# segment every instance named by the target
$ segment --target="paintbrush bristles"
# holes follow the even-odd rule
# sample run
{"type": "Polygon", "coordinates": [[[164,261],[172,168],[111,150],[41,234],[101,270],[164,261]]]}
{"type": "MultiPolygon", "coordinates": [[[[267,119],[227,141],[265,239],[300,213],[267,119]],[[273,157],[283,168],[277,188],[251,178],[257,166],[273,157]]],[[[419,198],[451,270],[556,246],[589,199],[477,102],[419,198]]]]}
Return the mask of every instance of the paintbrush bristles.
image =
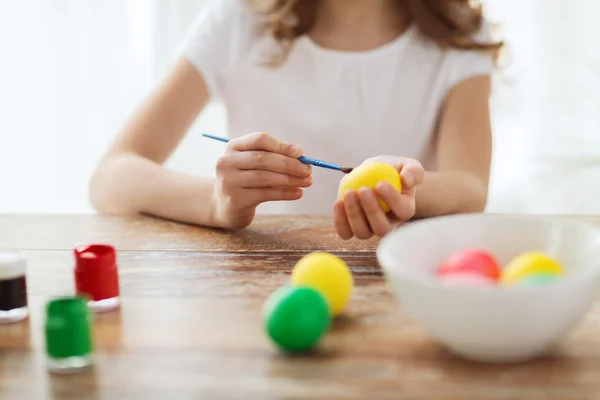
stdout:
{"type": "Polygon", "coordinates": [[[342,167],[341,169],[340,167],[340,171],[345,173],[348,174],[352,172],[353,170],[353,168],[347,167],[342,167]]]}

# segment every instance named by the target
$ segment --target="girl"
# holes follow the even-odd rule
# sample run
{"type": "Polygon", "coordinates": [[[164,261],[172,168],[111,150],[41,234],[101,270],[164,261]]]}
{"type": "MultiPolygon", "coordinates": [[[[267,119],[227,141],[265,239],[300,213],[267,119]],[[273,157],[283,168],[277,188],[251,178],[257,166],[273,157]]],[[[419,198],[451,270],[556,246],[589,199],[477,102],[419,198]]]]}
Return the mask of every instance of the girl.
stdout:
{"type": "Polygon", "coordinates": [[[488,108],[493,54],[501,45],[489,42],[480,9],[467,0],[213,0],[213,5],[201,15],[182,46],[181,57],[170,74],[127,125],[99,165],[91,181],[91,200],[96,209],[105,213],[143,213],[206,226],[238,229],[249,225],[257,212],[280,213],[333,213],[337,233],[344,239],[385,235],[398,224],[411,218],[485,210],[491,154],[491,133],[488,108]],[[225,102],[231,141],[216,166],[216,178],[197,177],[170,171],[162,166],[209,100],[225,102]],[[366,159],[387,162],[401,171],[403,194],[382,183],[375,191],[364,188],[337,201],[340,172],[307,167],[296,159],[302,154],[347,166],[357,166],[366,159]],[[391,206],[387,216],[377,204],[378,195],[391,206]]]}

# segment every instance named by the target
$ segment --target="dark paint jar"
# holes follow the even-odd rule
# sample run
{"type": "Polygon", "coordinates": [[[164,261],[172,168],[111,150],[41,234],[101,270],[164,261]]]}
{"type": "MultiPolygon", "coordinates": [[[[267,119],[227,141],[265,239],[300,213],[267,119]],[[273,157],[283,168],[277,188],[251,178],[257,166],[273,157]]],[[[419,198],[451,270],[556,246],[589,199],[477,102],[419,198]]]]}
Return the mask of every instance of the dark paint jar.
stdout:
{"type": "Polygon", "coordinates": [[[22,321],[28,318],[29,314],[27,296],[26,271],[27,264],[25,256],[19,252],[9,251],[0,251],[0,324],[12,323],[22,321]]]}

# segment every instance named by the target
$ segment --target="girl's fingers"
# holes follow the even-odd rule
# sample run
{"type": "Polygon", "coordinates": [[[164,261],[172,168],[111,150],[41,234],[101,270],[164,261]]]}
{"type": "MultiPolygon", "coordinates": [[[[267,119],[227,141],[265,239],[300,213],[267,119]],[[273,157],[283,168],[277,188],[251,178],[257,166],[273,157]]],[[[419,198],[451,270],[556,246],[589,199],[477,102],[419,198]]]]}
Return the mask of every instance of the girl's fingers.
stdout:
{"type": "Polygon", "coordinates": [[[303,154],[303,150],[299,147],[290,143],[282,141],[264,132],[259,132],[255,133],[249,134],[236,139],[231,140],[228,145],[229,150],[244,152],[245,151],[263,151],[280,154],[287,157],[298,158],[303,154]]]}
{"type": "Polygon", "coordinates": [[[300,199],[303,195],[302,189],[298,188],[288,188],[270,187],[272,188],[250,189],[256,192],[257,196],[261,203],[269,201],[291,201],[300,199]]]}
{"type": "Polygon", "coordinates": [[[263,151],[245,151],[234,153],[230,156],[233,167],[240,170],[261,170],[290,175],[302,178],[310,175],[312,171],[311,166],[301,163],[298,159],[289,157],[275,153],[263,151]]]}
{"type": "Polygon", "coordinates": [[[344,202],[339,199],[334,205],[333,213],[334,215],[334,222],[337,233],[339,237],[345,240],[351,239],[353,236],[352,228],[350,226],[346,213],[344,202]]]}
{"type": "Polygon", "coordinates": [[[262,203],[270,201],[290,201],[299,200],[303,195],[302,189],[298,188],[254,188],[238,190],[230,196],[231,206],[236,209],[243,209],[257,206],[262,203]]]}
{"type": "Polygon", "coordinates": [[[278,173],[265,170],[241,170],[243,171],[238,171],[228,179],[228,184],[244,188],[259,188],[278,187],[282,188],[287,187],[310,187],[312,183],[312,176],[307,176],[302,178],[285,174],[278,173]]]}
{"type": "Polygon", "coordinates": [[[351,190],[346,193],[344,197],[344,201],[345,209],[349,224],[355,236],[359,239],[368,239],[372,237],[373,233],[365,216],[361,206],[358,194],[356,191],[351,190]]]}
{"type": "Polygon", "coordinates": [[[416,207],[415,203],[414,190],[411,190],[410,193],[404,194],[400,194],[397,190],[387,183],[379,183],[376,188],[376,192],[389,207],[391,211],[400,221],[404,221],[408,220],[414,216],[416,207]]]}
{"type": "Polygon", "coordinates": [[[404,159],[400,171],[402,182],[404,188],[409,189],[413,188],[419,185],[423,182],[425,176],[425,172],[420,162],[416,160],[412,159],[404,159]]]}
{"type": "Polygon", "coordinates": [[[359,191],[360,202],[365,215],[374,234],[380,237],[384,236],[393,228],[387,216],[384,212],[380,204],[374,191],[369,188],[361,188],[359,191]]]}

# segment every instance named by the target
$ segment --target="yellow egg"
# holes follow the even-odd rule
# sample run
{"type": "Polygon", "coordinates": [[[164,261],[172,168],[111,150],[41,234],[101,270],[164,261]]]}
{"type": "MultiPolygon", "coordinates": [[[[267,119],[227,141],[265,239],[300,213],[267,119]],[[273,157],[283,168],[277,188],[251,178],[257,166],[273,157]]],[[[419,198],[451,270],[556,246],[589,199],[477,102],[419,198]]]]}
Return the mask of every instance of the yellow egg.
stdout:
{"type": "Polygon", "coordinates": [[[328,253],[320,252],[316,252],[308,255],[299,260],[292,271],[291,278],[291,284],[294,286],[303,286],[310,287],[318,291],[324,296],[328,303],[332,315],[335,316],[341,314],[351,297],[353,286],[353,277],[351,272],[345,262],[338,257],[328,253]]]}
{"type": "Polygon", "coordinates": [[[542,253],[538,252],[530,252],[518,256],[508,263],[502,273],[501,283],[509,285],[516,284],[522,279],[534,274],[542,274],[559,276],[564,274],[564,271],[562,267],[557,261],[542,253]]]}
{"type": "MultiPolygon", "coordinates": [[[[364,164],[358,167],[345,177],[339,191],[339,198],[343,199],[346,193],[350,190],[358,190],[363,187],[367,187],[374,189],[381,182],[387,182],[401,193],[401,178],[399,172],[392,166],[388,164],[376,162],[364,164]]],[[[386,214],[389,210],[388,205],[380,199],[378,201],[386,214]]]]}

